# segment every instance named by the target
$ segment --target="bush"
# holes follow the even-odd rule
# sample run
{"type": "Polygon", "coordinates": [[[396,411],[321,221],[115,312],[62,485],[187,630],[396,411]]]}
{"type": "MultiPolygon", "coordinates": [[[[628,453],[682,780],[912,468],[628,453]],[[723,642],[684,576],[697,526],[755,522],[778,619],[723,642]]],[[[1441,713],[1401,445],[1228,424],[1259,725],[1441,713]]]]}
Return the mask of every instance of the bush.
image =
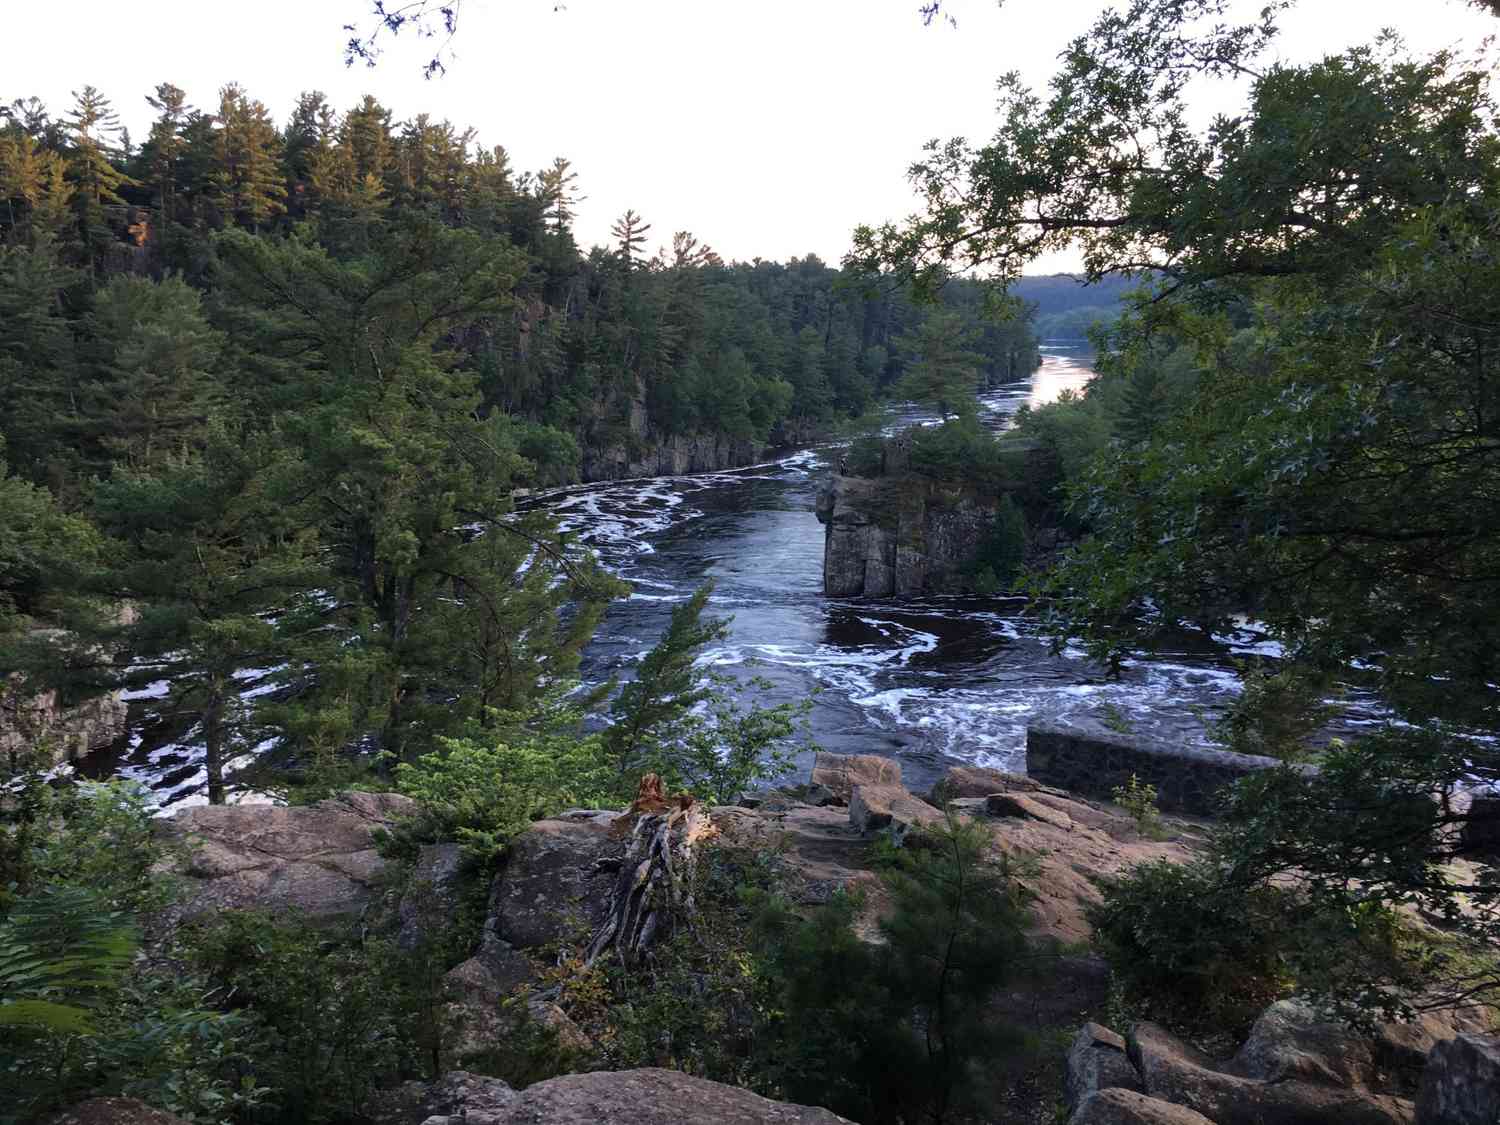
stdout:
{"type": "Polygon", "coordinates": [[[1011,589],[1024,569],[1028,535],[1025,517],[1008,494],[1001,498],[989,532],[970,564],[975,592],[988,595],[1011,589]]]}
{"type": "Polygon", "coordinates": [[[1242,695],[1224,716],[1210,726],[1209,737],[1231,751],[1295,761],[1310,756],[1309,741],[1338,711],[1325,700],[1337,688],[1329,671],[1290,662],[1274,669],[1263,662],[1241,664],[1242,695]]]}
{"type": "Polygon", "coordinates": [[[606,756],[599,736],[577,734],[576,719],[571,724],[553,716],[556,726],[536,733],[512,726],[493,742],[474,738],[443,740],[444,749],[396,766],[396,789],[420,802],[424,813],[416,832],[431,838],[458,840],[472,856],[482,861],[496,860],[510,839],[534,820],[569,807],[592,807],[605,803],[615,795],[620,781],[606,756]]]}
{"type": "Polygon", "coordinates": [[[842,895],[810,921],[789,926],[774,945],[773,966],[782,983],[784,1017],[766,1042],[775,1083],[791,1100],[820,1104],[868,1125],[900,1125],[949,1120],[979,1107],[983,1070],[1023,1038],[997,1019],[991,1003],[1026,955],[1024,896],[1006,867],[987,860],[991,836],[983,826],[951,819],[946,826],[929,833],[924,847],[903,849],[895,867],[883,875],[892,896],[892,915],[881,923],[886,942],[877,946],[858,940],[852,929],[859,902],[842,895]]]}
{"type": "Polygon", "coordinates": [[[1155,1014],[1173,1021],[1236,1028],[1247,1025],[1265,1006],[1287,991],[1292,982],[1288,969],[1286,920],[1291,907],[1289,892],[1267,886],[1241,892],[1225,887],[1218,868],[1206,863],[1178,864],[1163,860],[1143,864],[1105,886],[1102,902],[1090,913],[1097,940],[1128,997],[1155,1014]]]}

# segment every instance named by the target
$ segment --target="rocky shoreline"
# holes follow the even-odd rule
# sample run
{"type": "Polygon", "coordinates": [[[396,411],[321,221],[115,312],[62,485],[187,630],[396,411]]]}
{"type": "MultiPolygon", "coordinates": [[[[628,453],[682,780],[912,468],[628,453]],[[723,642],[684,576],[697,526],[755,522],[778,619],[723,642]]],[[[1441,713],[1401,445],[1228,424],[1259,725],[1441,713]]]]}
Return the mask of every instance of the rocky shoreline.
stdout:
{"type": "MultiPolygon", "coordinates": [[[[1064,1104],[1071,1125],[1333,1125],[1463,1125],[1494,1121],[1500,1108],[1500,1040],[1483,1037],[1479,1018],[1462,1013],[1355,1033],[1290,1000],[1269,1007],[1231,1057],[1214,1059],[1153,1024],[1136,1024],[1119,1033],[1087,1019],[1107,1009],[1108,971],[1089,947],[1088,907],[1099,900],[1099,882],[1145,860],[1188,860],[1200,851],[1206,822],[1169,813],[1149,835],[1122,809],[1026,778],[974,767],[952,768],[930,795],[907,791],[897,761],[877,756],[821,754],[806,785],[707,810],[718,845],[773,857],[796,910],[814,911],[840,889],[865,888],[861,940],[877,941],[884,902],[870,856],[874,838],[922,847],[923,832],[953,814],[986,826],[996,856],[1025,864],[1034,939],[1054,951],[1050,970],[1013,988],[1000,1005],[1040,1036],[1078,1027],[1066,1052],[1064,1104]]],[[[551,953],[570,936],[600,923],[623,842],[616,810],[574,810],[534,823],[513,842],[489,886],[484,921],[471,956],[448,972],[449,1013],[460,1031],[451,1056],[455,1069],[434,1083],[409,1083],[380,1097],[376,1125],[509,1125],[521,1122],[839,1122],[826,1110],[773,1102],[739,1089],[661,1069],[610,1072],[591,1066],[595,1045],[559,1002],[551,953]],[[523,1027],[542,1028],[566,1049],[576,1072],[536,1083],[520,1092],[473,1071],[523,1027]]],[[[367,926],[402,863],[381,853],[379,839],[415,811],[409,799],[385,793],[349,792],[307,807],[192,807],[162,821],[159,831],[173,843],[186,893],[165,923],[181,926],[233,910],[264,910],[329,927],[367,926]]],[[[457,844],[421,846],[404,879],[395,921],[402,947],[414,947],[453,913],[460,858],[457,844]]],[[[125,1099],[102,1099],[56,1120],[60,1122],[171,1122],[156,1111],[121,1109],[125,1099]]]]}

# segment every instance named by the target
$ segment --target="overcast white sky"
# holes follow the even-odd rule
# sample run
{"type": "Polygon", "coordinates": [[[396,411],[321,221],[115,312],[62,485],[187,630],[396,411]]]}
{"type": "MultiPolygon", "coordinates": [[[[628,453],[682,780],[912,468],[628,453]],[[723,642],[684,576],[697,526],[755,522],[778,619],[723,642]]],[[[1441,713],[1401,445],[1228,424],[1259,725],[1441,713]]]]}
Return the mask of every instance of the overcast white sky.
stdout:
{"type": "MultiPolygon", "coordinates": [[[[419,70],[431,47],[414,39],[395,42],[375,70],[342,66],[343,24],[368,12],[369,0],[159,0],[127,10],[115,0],[0,0],[7,12],[0,52],[0,99],[39,95],[59,116],[71,104],[70,91],[91,82],[111,97],[134,137],[143,138],[152,113],[143,98],[162,80],[184,87],[194,105],[213,106],[222,83],[237,80],[283,121],[300,90],[321,89],[341,108],[371,92],[403,119],[423,112],[479,129],[481,142],[505,144],[519,169],[540,169],[559,154],[572,159],[585,197],[575,226],[581,243],[608,241],[609,225],[629,206],[646,216],[657,242],[687,228],[728,257],[782,259],[811,252],[837,263],[856,224],[900,217],[914,208],[903,173],[926,139],[937,136],[987,137],[994,130],[994,80],[1014,68],[1041,87],[1061,47],[1108,4],[1096,0],[948,0],[959,27],[920,25],[917,0],[570,0],[559,13],[551,0],[468,0],[447,75],[424,82],[419,70]]],[[[1285,22],[1282,57],[1300,59],[1332,52],[1393,26],[1416,48],[1480,44],[1500,23],[1455,0],[1305,0],[1285,22]]],[[[1071,265],[1058,258],[1034,272],[1071,265]]]]}

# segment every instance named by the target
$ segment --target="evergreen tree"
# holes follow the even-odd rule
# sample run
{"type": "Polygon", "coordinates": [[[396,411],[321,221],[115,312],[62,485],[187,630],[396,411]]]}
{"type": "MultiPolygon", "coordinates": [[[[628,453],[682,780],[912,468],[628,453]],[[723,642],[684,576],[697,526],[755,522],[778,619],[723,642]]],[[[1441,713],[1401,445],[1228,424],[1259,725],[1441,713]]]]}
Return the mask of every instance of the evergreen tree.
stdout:
{"type": "Polygon", "coordinates": [[[285,210],[285,189],[279,158],[280,139],[264,105],[258,101],[251,101],[240,87],[232,83],[221,90],[216,140],[218,207],[228,220],[256,231],[273,216],[285,210]]]}
{"type": "Polygon", "coordinates": [[[201,312],[199,295],[176,277],[157,282],[137,277],[114,277],[99,290],[85,323],[94,367],[83,410],[87,417],[87,432],[78,434],[80,442],[96,443],[106,459],[142,472],[190,452],[199,442],[221,404],[222,389],[211,374],[221,343],[201,312]]]}
{"type": "Polygon", "coordinates": [[[628,209],[611,228],[611,232],[617,240],[617,253],[627,273],[637,268],[642,259],[646,236],[652,227],[632,210],[628,209]]]}
{"type": "Polygon", "coordinates": [[[922,324],[912,339],[905,341],[911,365],[897,387],[897,393],[908,399],[934,407],[943,420],[950,415],[971,415],[978,411],[974,396],[977,387],[980,356],[968,349],[972,339],[956,315],[946,310],[932,313],[922,324]]]}
{"type": "Polygon", "coordinates": [[[133,181],[113,165],[118,146],[119,120],[110,103],[94,86],[87,85],[74,93],[75,107],[69,112],[71,137],[69,171],[78,235],[86,265],[92,270],[97,270],[103,250],[113,236],[105,218],[105,207],[125,203],[117,189],[133,185],[133,181]]]}
{"type": "Polygon", "coordinates": [[[141,154],[141,161],[147,170],[155,189],[157,206],[163,225],[177,221],[176,200],[180,163],[185,146],[183,131],[190,110],[183,90],[170,83],[162,83],[156,87],[154,95],[146,97],[148,104],[158,113],[141,154]]]}

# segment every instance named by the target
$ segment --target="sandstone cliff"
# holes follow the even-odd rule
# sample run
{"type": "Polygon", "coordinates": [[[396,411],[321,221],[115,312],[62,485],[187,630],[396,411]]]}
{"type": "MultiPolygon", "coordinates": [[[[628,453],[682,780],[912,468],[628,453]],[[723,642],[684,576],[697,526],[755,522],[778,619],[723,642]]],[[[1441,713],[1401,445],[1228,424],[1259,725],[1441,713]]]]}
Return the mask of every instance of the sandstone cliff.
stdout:
{"type": "Polygon", "coordinates": [[[825,529],[824,590],[829,596],[890,596],[963,588],[966,570],[989,535],[997,510],[996,503],[965,488],[906,473],[869,478],[834,475],[819,493],[816,512],[825,529]]]}

